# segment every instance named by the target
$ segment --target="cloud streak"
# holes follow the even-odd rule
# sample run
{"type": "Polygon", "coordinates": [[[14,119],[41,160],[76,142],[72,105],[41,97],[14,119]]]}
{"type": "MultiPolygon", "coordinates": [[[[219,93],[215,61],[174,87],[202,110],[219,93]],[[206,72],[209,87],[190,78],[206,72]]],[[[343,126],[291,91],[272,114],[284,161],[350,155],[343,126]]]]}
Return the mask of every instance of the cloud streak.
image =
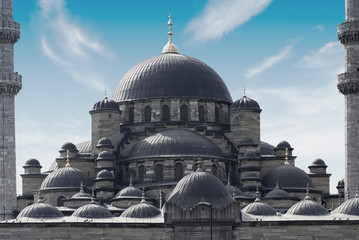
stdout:
{"type": "Polygon", "coordinates": [[[262,73],[278,64],[279,63],[289,58],[292,52],[293,46],[294,46],[292,43],[291,45],[287,45],[287,46],[280,50],[280,52],[275,55],[265,58],[261,63],[256,66],[251,68],[245,73],[245,77],[247,78],[251,78],[262,73]]]}
{"type": "Polygon", "coordinates": [[[103,92],[105,88],[105,83],[100,73],[95,72],[91,64],[97,61],[101,56],[108,59],[112,59],[112,55],[101,42],[98,37],[85,31],[66,8],[66,2],[63,0],[38,0],[38,5],[40,8],[39,15],[40,23],[40,44],[45,55],[55,63],[63,67],[64,72],[68,73],[71,78],[80,83],[90,88],[103,92]],[[82,74],[85,72],[90,74],[82,74]]]}
{"type": "Polygon", "coordinates": [[[209,1],[201,15],[193,19],[187,26],[186,31],[193,33],[192,41],[206,42],[210,40],[219,39],[233,30],[237,27],[243,24],[266,9],[272,0],[209,0],[209,1]]]}

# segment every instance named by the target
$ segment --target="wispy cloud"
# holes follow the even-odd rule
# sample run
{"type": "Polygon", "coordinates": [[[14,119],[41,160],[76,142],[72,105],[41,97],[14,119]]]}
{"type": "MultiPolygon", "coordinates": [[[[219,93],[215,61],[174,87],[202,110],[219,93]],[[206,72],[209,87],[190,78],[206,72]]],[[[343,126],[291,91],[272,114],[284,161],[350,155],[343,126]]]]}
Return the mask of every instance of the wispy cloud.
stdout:
{"type": "Polygon", "coordinates": [[[292,50],[294,46],[295,45],[291,44],[280,50],[280,52],[275,55],[266,58],[259,64],[258,65],[251,68],[245,73],[246,78],[251,78],[262,73],[276,65],[281,62],[290,57],[292,50]]]}
{"type": "Polygon", "coordinates": [[[237,27],[243,24],[266,9],[266,7],[270,4],[272,0],[209,0],[209,1],[201,15],[193,19],[185,29],[193,34],[192,40],[203,42],[209,41],[210,40],[222,38],[226,34],[232,31],[237,27]]]}
{"type": "Polygon", "coordinates": [[[329,42],[320,48],[311,52],[310,54],[304,56],[299,62],[298,66],[303,68],[310,69],[318,69],[322,68],[343,66],[343,56],[344,52],[343,48],[339,42],[329,42]]]}
{"type": "Polygon", "coordinates": [[[72,16],[66,8],[66,4],[65,0],[38,0],[38,6],[40,7],[39,16],[41,24],[38,24],[40,33],[40,43],[44,54],[48,57],[55,63],[63,67],[65,72],[69,73],[70,77],[87,87],[96,89],[102,92],[106,85],[103,78],[95,77],[102,75],[93,71],[95,70],[88,71],[92,68],[90,64],[98,60],[99,56],[107,58],[112,58],[112,54],[106,48],[96,35],[90,33],[83,28],[76,18],[72,16]],[[92,72],[91,77],[83,75],[84,72],[92,72]]]}
{"type": "Polygon", "coordinates": [[[316,30],[316,34],[320,34],[325,28],[323,25],[319,24],[319,25],[313,27],[314,30],[316,30]]]}

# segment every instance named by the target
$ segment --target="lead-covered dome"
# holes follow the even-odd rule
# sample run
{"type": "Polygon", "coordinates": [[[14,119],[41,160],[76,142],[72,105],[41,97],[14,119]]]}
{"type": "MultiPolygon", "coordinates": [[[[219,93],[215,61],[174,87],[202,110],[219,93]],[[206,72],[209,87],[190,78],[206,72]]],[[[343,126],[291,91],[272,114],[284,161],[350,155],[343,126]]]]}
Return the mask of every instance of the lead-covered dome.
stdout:
{"type": "Polygon", "coordinates": [[[38,202],[26,207],[18,214],[17,219],[18,220],[20,220],[20,218],[59,218],[63,217],[63,214],[55,207],[51,206],[51,205],[44,202],[42,198],[39,198],[38,202]]]}
{"type": "Polygon", "coordinates": [[[113,216],[109,210],[108,210],[104,207],[95,203],[94,201],[90,201],[92,202],[83,206],[82,206],[75,211],[72,215],[73,217],[88,218],[109,218],[113,217],[113,216]]]}
{"type": "Polygon", "coordinates": [[[359,191],[357,186],[357,189],[355,197],[347,200],[335,209],[334,208],[333,213],[338,213],[352,215],[359,216],[359,191]]]}
{"type": "Polygon", "coordinates": [[[107,98],[107,96],[104,96],[106,97],[102,100],[93,105],[93,110],[119,110],[119,106],[117,102],[113,100],[107,98]]]}
{"type": "Polygon", "coordinates": [[[127,158],[128,159],[141,159],[146,158],[169,157],[188,157],[186,156],[195,157],[199,156],[203,157],[220,158],[225,158],[222,152],[217,145],[216,145],[208,139],[194,132],[189,130],[179,129],[168,129],[160,132],[146,138],[137,143],[131,150],[127,158]]]}
{"type": "Polygon", "coordinates": [[[117,102],[136,100],[159,98],[167,98],[178,97],[185,98],[208,99],[230,103],[232,102],[230,94],[224,82],[218,74],[209,66],[197,59],[187,56],[175,53],[164,53],[150,58],[139,63],[129,70],[120,81],[117,86],[112,99],[117,102]]]}
{"type": "Polygon", "coordinates": [[[252,110],[256,112],[260,112],[262,111],[260,108],[259,104],[254,100],[245,96],[242,97],[242,98],[236,101],[231,105],[230,110],[252,110]]]}
{"type": "Polygon", "coordinates": [[[307,192],[307,195],[305,199],[295,204],[290,208],[288,210],[286,214],[300,215],[311,216],[316,216],[325,215],[329,214],[328,210],[323,206],[317,202],[311,199],[307,192]]]}
{"type": "Polygon", "coordinates": [[[150,204],[143,199],[141,199],[143,200],[139,203],[132,206],[128,208],[122,213],[120,217],[133,218],[151,218],[159,216],[161,213],[161,211],[154,206],[150,204]]]}

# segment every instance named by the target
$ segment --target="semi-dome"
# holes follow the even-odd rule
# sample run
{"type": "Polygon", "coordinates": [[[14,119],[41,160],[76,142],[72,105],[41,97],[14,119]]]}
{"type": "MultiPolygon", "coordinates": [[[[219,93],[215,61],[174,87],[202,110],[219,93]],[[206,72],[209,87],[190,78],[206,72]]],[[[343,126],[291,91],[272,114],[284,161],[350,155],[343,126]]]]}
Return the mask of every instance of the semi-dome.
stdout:
{"type": "Polygon", "coordinates": [[[300,188],[304,189],[306,188],[308,183],[310,188],[314,188],[313,183],[310,177],[302,170],[294,166],[288,165],[283,165],[270,170],[263,178],[262,181],[262,185],[266,188],[267,188],[271,189],[276,187],[277,183],[282,187],[280,188],[289,189],[293,188],[295,189],[300,188]]]}
{"type": "Polygon", "coordinates": [[[286,214],[300,215],[311,216],[316,216],[325,215],[329,214],[328,210],[323,206],[317,202],[311,199],[307,192],[307,195],[304,200],[301,201],[295,204],[290,208],[288,210],[286,214]]]}
{"type": "Polygon", "coordinates": [[[105,169],[101,170],[97,175],[96,180],[113,180],[113,175],[109,170],[105,169]]]}
{"type": "Polygon", "coordinates": [[[125,210],[120,216],[120,217],[133,218],[151,218],[159,216],[161,213],[161,211],[154,206],[142,199],[142,201],[141,202],[130,207],[125,210]]]}
{"type": "Polygon", "coordinates": [[[63,167],[65,168],[60,168],[54,171],[47,176],[44,180],[41,185],[40,190],[48,189],[61,188],[80,188],[80,187],[82,183],[86,186],[92,186],[93,182],[85,173],[80,170],[76,168],[70,167],[63,167]]]}
{"type": "Polygon", "coordinates": [[[69,142],[67,142],[62,145],[60,150],[59,151],[61,152],[69,150],[70,151],[78,151],[76,147],[73,143],[69,142]]]}
{"type": "Polygon", "coordinates": [[[109,218],[113,217],[113,216],[109,210],[108,210],[104,207],[95,203],[94,201],[91,201],[91,203],[85,205],[78,208],[72,215],[73,217],[88,218],[109,218]]]}
{"type": "Polygon", "coordinates": [[[264,203],[259,199],[258,194],[254,202],[249,204],[245,207],[242,210],[242,212],[249,214],[255,215],[266,216],[276,215],[276,210],[268,204],[264,203]]]}
{"type": "Polygon", "coordinates": [[[27,160],[24,166],[25,167],[41,167],[40,162],[36,159],[32,158],[32,159],[27,160]]]}
{"type": "Polygon", "coordinates": [[[178,183],[175,188],[172,192],[167,202],[173,203],[182,208],[192,208],[196,206],[199,202],[204,200],[209,203],[215,208],[219,208],[227,206],[235,201],[231,196],[231,194],[222,182],[216,177],[210,173],[205,172],[199,167],[196,172],[191,173],[182,178],[178,183]]]}
{"type": "Polygon", "coordinates": [[[76,147],[79,153],[91,153],[92,147],[92,142],[90,141],[85,141],[87,142],[83,142],[76,144],[76,147]]]}
{"type": "Polygon", "coordinates": [[[359,193],[357,188],[356,196],[353,198],[347,200],[335,209],[334,208],[333,213],[338,213],[352,215],[359,216],[359,193]]]}
{"type": "Polygon", "coordinates": [[[159,98],[184,98],[207,99],[231,103],[232,101],[230,94],[224,82],[218,74],[209,66],[197,59],[187,56],[175,53],[165,53],[151,58],[139,63],[129,70],[120,81],[117,86],[112,99],[117,102],[148,99],[159,98]]]}
{"type": "Polygon", "coordinates": [[[105,137],[104,137],[100,139],[97,144],[96,147],[101,148],[114,148],[113,144],[112,144],[111,140],[105,137]]]}
{"type": "Polygon", "coordinates": [[[110,99],[109,100],[107,96],[104,96],[106,97],[102,100],[93,105],[93,110],[119,110],[119,106],[117,102],[110,99]]]}
{"type": "Polygon", "coordinates": [[[247,97],[248,96],[243,96],[243,97],[233,103],[230,108],[231,112],[233,110],[252,110],[257,112],[261,112],[263,110],[261,110],[259,105],[256,101],[252,99],[247,97]]]}
{"type": "Polygon", "coordinates": [[[205,137],[199,134],[189,130],[179,129],[168,129],[170,130],[165,130],[148,137],[137,143],[131,150],[127,158],[128,159],[136,159],[166,157],[177,157],[175,156],[186,157],[188,156],[193,157],[198,157],[196,156],[215,158],[225,158],[222,152],[217,145],[205,137]]]}
{"type": "Polygon", "coordinates": [[[24,217],[29,218],[59,218],[63,217],[63,214],[55,207],[51,206],[51,205],[44,202],[42,198],[39,198],[38,202],[33,204],[26,207],[18,214],[17,219],[24,218],[24,217]]]}

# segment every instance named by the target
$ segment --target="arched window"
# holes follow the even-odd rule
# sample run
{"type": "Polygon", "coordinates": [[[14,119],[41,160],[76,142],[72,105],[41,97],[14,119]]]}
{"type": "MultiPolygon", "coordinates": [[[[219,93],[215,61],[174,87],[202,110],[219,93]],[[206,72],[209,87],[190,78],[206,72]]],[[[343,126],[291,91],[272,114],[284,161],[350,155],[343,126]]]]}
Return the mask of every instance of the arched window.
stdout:
{"type": "Polygon", "coordinates": [[[169,106],[165,105],[163,106],[162,107],[162,121],[170,121],[170,110],[169,106]]]}
{"type": "Polygon", "coordinates": [[[175,180],[179,180],[182,179],[183,175],[183,167],[182,163],[176,163],[175,166],[174,170],[175,180]]]}
{"type": "Polygon", "coordinates": [[[64,202],[62,201],[66,198],[63,196],[59,196],[57,199],[57,206],[64,206],[64,202]]]}
{"type": "Polygon", "coordinates": [[[163,181],[163,165],[161,164],[157,164],[155,167],[155,180],[156,182],[163,181]]]}
{"type": "Polygon", "coordinates": [[[182,105],[180,108],[180,120],[183,121],[187,121],[188,119],[188,107],[186,105],[182,105]]]}
{"type": "Polygon", "coordinates": [[[130,123],[134,122],[134,109],[135,108],[131,107],[129,109],[129,122],[132,122],[130,123]]]}
{"type": "Polygon", "coordinates": [[[215,107],[215,122],[219,122],[219,108],[217,107],[215,107]]]}
{"type": "Polygon", "coordinates": [[[138,181],[140,182],[144,182],[145,174],[145,168],[142,164],[140,167],[139,165],[138,172],[138,181]]]}
{"type": "Polygon", "coordinates": [[[151,122],[151,113],[152,111],[150,106],[146,106],[144,109],[144,121],[147,122],[151,122]]]}
{"type": "Polygon", "coordinates": [[[211,171],[213,175],[217,177],[217,167],[214,163],[211,168],[211,171]]]}
{"type": "Polygon", "coordinates": [[[198,108],[198,112],[199,120],[200,122],[204,122],[205,120],[205,110],[203,106],[199,106],[198,108]]]}

